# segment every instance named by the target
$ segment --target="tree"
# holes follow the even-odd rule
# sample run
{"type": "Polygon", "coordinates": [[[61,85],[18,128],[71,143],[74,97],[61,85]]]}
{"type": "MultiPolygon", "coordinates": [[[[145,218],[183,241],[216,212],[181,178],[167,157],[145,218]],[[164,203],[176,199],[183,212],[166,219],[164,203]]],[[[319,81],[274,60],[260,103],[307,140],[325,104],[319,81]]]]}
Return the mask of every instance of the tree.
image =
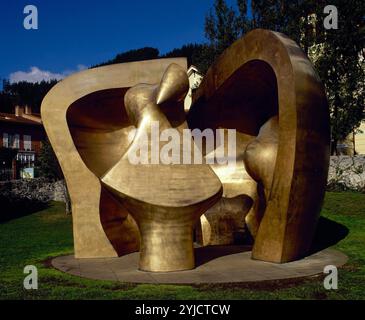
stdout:
{"type": "Polygon", "coordinates": [[[12,178],[12,177],[7,170],[8,169],[12,167],[12,164],[15,159],[16,155],[17,155],[18,149],[14,149],[10,148],[0,147],[0,169],[1,167],[0,174],[0,180],[7,180],[12,178]]]}
{"type": "MultiPolygon", "coordinates": [[[[241,16],[237,18],[235,10],[231,7],[226,4],[225,0],[216,0],[214,6],[214,10],[211,10],[206,17],[205,22],[205,34],[208,39],[215,50],[217,56],[224,50],[232,44],[238,38],[239,34],[239,29],[238,29],[242,22],[243,17],[241,16]]],[[[244,10],[242,2],[240,8],[244,10]]]]}
{"type": "Polygon", "coordinates": [[[280,27],[285,23],[281,20],[282,16],[282,10],[283,10],[282,6],[281,1],[273,0],[251,0],[252,12],[252,28],[263,28],[278,31],[280,30],[280,27]]]}
{"type": "Polygon", "coordinates": [[[251,7],[252,17],[248,17],[246,0],[237,0],[237,9],[228,8],[224,0],[215,0],[214,11],[210,11],[206,18],[205,27],[206,36],[215,50],[214,57],[218,55],[238,38],[253,28],[264,28],[284,33],[297,42],[308,55],[325,86],[330,107],[332,139],[332,153],[336,152],[337,141],[344,139],[357,128],[365,117],[364,112],[365,96],[364,83],[365,69],[364,62],[365,34],[364,30],[365,2],[361,0],[334,0],[330,3],[338,8],[339,16],[339,30],[325,30],[323,23],[326,1],[320,0],[251,0],[251,7]]]}
{"type": "Polygon", "coordinates": [[[320,5],[323,0],[251,0],[251,15],[249,15],[248,6],[249,2],[246,0],[237,0],[237,4],[236,8],[228,8],[224,0],[216,0],[214,7],[214,12],[211,10],[206,19],[205,25],[206,37],[211,43],[215,43],[219,54],[227,47],[240,37],[249,31],[256,28],[262,28],[285,33],[299,43],[309,39],[311,27],[309,20],[311,19],[310,15],[315,8],[324,8],[320,5]],[[223,32],[227,29],[227,38],[232,40],[227,43],[224,36],[220,35],[219,29],[223,32]],[[303,38],[303,34],[308,35],[303,38]]]}
{"type": "Polygon", "coordinates": [[[2,99],[6,101],[6,110],[2,105],[2,110],[5,112],[13,112],[13,105],[31,106],[34,112],[39,112],[41,103],[44,97],[48,92],[57,82],[57,80],[52,80],[50,81],[42,81],[38,83],[34,83],[23,81],[15,83],[5,82],[2,94],[1,92],[2,99]],[[11,110],[8,109],[11,108],[11,110]]]}
{"type": "Polygon", "coordinates": [[[114,58],[106,62],[93,66],[92,68],[118,63],[123,63],[135,61],[148,60],[162,58],[182,57],[186,57],[188,61],[188,66],[195,65],[200,71],[204,73],[208,68],[214,60],[215,51],[213,47],[209,44],[202,44],[190,43],[178,48],[175,48],[168,52],[160,56],[158,49],[147,47],[134,50],[127,51],[119,54],[114,58]]]}
{"type": "Polygon", "coordinates": [[[38,166],[40,173],[40,175],[47,179],[51,181],[55,181],[63,179],[63,174],[55,154],[51,145],[48,139],[43,141],[42,142],[42,146],[38,158],[38,166]]]}
{"type": "Polygon", "coordinates": [[[331,2],[338,8],[339,13],[339,29],[323,32],[323,42],[313,48],[311,55],[317,70],[326,87],[327,96],[330,104],[331,118],[332,141],[331,150],[332,154],[337,153],[337,145],[338,141],[343,140],[350,134],[359,127],[361,122],[365,117],[364,109],[365,103],[365,62],[364,58],[365,38],[364,25],[365,5],[364,1],[352,0],[345,1],[341,0],[331,2]]]}
{"type": "Polygon", "coordinates": [[[40,175],[48,180],[53,182],[63,180],[63,185],[62,183],[64,195],[66,208],[66,214],[71,214],[71,203],[69,195],[62,171],[56,156],[48,139],[42,142],[42,147],[38,159],[38,167],[40,171],[40,175]]]}
{"type": "Polygon", "coordinates": [[[0,92],[0,112],[10,113],[14,112],[14,109],[11,97],[10,95],[3,92],[0,92]]]}
{"type": "Polygon", "coordinates": [[[162,56],[162,58],[175,57],[187,57],[188,62],[188,66],[194,65],[198,68],[200,72],[205,73],[213,61],[212,62],[212,57],[214,57],[214,49],[212,45],[206,44],[187,44],[180,48],[176,48],[162,56]]]}
{"type": "Polygon", "coordinates": [[[251,24],[252,24],[251,20],[248,16],[248,1],[246,0],[237,0],[238,14],[237,18],[236,19],[236,27],[238,28],[239,36],[241,36],[245,34],[252,27],[251,24]]]}
{"type": "Polygon", "coordinates": [[[93,66],[92,68],[108,65],[120,63],[132,62],[137,61],[150,60],[159,58],[159,50],[155,48],[149,47],[145,47],[143,48],[142,48],[131,50],[118,54],[112,59],[106,62],[93,66]]]}

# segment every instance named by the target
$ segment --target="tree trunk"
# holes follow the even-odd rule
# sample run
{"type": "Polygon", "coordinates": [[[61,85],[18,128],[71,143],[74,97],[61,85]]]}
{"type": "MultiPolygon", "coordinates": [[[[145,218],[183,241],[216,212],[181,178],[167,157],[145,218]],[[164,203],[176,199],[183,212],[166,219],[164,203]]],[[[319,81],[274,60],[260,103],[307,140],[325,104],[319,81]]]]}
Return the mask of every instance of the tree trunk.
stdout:
{"type": "Polygon", "coordinates": [[[66,181],[64,179],[63,181],[64,198],[65,200],[65,211],[66,215],[68,215],[72,213],[71,202],[71,201],[67,187],[66,181]]]}
{"type": "Polygon", "coordinates": [[[338,152],[337,147],[338,141],[337,139],[333,139],[331,142],[331,153],[332,157],[334,155],[338,155],[338,152]]]}

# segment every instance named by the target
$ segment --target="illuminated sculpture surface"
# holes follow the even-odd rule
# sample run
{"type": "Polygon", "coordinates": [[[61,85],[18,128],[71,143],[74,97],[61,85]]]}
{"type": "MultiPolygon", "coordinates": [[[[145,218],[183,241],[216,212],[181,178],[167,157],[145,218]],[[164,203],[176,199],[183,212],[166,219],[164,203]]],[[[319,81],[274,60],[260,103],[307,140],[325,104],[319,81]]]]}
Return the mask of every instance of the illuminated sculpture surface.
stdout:
{"type": "MultiPolygon", "coordinates": [[[[48,135],[64,173],[72,202],[75,254],[78,258],[107,257],[117,256],[141,250],[140,269],[148,271],[174,271],[194,268],[193,239],[194,224],[203,245],[227,243],[231,237],[219,235],[220,219],[229,213],[237,219],[242,218],[254,239],[252,258],[281,263],[303,258],[310,248],[324,195],[329,161],[329,113],[323,87],[307,57],[294,42],[281,34],[259,29],[251,32],[228,48],[210,68],[200,86],[193,94],[193,105],[186,116],[183,107],[183,98],[189,88],[186,74],[186,59],[181,58],[153,60],[115,65],[87,70],[66,78],[51,90],[42,103],[42,117],[48,135]],[[128,157],[144,132],[151,136],[150,125],[154,121],[160,124],[159,130],[176,129],[180,134],[186,128],[236,130],[236,166],[212,164],[131,164],[128,157]]],[[[215,149],[223,142],[215,139],[215,149]]],[[[166,145],[166,141],[158,145],[160,150],[166,145]]]]}
{"type": "MultiPolygon", "coordinates": [[[[131,214],[138,224],[142,239],[140,265],[140,270],[153,271],[173,271],[190,269],[194,268],[193,233],[193,228],[200,216],[221,197],[221,182],[208,165],[188,164],[147,164],[131,163],[128,152],[134,152],[134,146],[145,142],[140,140],[151,135],[151,124],[154,120],[159,126],[160,131],[176,127],[178,132],[187,127],[184,117],[183,100],[189,88],[187,75],[184,69],[175,64],[170,64],[159,85],[138,85],[128,90],[125,96],[125,105],[129,116],[137,129],[132,143],[119,162],[104,175],[101,180],[104,186],[114,194],[131,214]],[[167,107],[168,111],[163,112],[167,107]]],[[[158,149],[162,149],[165,142],[158,145],[158,149]]],[[[150,142],[149,147],[154,147],[150,142]]]]}

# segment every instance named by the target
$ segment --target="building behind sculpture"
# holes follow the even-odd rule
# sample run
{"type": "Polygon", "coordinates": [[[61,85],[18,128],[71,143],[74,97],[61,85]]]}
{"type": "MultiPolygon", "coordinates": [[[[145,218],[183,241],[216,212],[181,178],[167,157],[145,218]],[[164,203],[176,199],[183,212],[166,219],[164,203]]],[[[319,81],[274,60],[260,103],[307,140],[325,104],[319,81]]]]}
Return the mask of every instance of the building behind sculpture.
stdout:
{"type": "Polygon", "coordinates": [[[360,129],[361,132],[357,133],[355,136],[355,150],[357,154],[365,154],[365,121],[363,121],[359,129],[360,129]]]}
{"type": "Polygon", "coordinates": [[[0,174],[0,180],[7,180],[23,178],[33,178],[35,175],[35,163],[41,148],[41,141],[45,139],[45,132],[39,114],[33,114],[31,108],[27,106],[24,108],[16,105],[14,114],[4,113],[0,113],[0,136],[2,140],[1,143],[0,163],[1,167],[0,174]]]}
{"type": "Polygon", "coordinates": [[[345,155],[349,156],[360,155],[365,155],[365,121],[363,121],[357,130],[356,130],[350,134],[349,135],[345,140],[339,142],[337,146],[337,150],[339,155],[345,155]]]}
{"type": "Polygon", "coordinates": [[[190,108],[192,101],[192,95],[193,91],[197,89],[203,79],[203,75],[199,72],[198,68],[193,65],[191,65],[187,73],[188,73],[189,83],[190,88],[184,102],[184,108],[185,112],[188,112],[190,108]]]}

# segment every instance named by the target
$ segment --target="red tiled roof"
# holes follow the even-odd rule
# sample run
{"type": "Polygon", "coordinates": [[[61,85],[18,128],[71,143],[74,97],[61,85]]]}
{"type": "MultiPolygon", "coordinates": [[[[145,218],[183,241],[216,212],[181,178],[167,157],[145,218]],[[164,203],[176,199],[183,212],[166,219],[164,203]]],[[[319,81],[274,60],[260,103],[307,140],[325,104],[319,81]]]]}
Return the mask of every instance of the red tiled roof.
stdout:
{"type": "MultiPolygon", "coordinates": [[[[38,122],[30,119],[25,118],[21,116],[16,116],[15,114],[3,113],[0,112],[0,120],[1,122],[16,123],[20,124],[35,125],[40,126],[43,124],[38,122]]],[[[32,116],[38,117],[37,116],[33,114],[32,116]]]]}

